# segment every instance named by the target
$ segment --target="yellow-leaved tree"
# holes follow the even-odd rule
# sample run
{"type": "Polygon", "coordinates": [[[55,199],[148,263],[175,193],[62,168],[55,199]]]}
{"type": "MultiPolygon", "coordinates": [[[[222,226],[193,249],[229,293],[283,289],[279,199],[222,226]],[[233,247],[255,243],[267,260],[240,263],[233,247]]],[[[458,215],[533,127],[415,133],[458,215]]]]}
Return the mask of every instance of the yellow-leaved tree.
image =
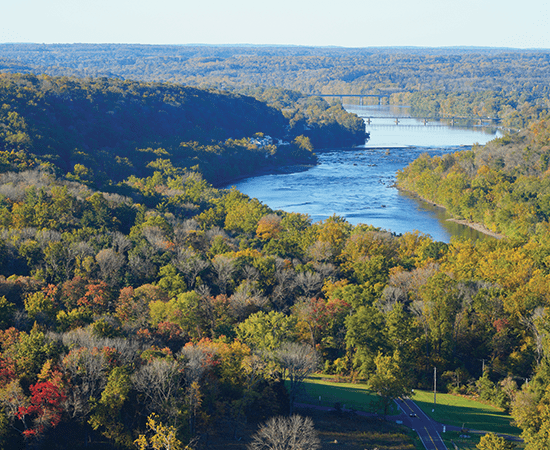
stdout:
{"type": "Polygon", "coordinates": [[[139,450],[180,450],[189,449],[188,445],[184,447],[182,443],[176,436],[177,432],[173,426],[168,427],[162,424],[157,415],[153,413],[147,417],[147,424],[148,434],[142,434],[134,442],[139,450]]]}

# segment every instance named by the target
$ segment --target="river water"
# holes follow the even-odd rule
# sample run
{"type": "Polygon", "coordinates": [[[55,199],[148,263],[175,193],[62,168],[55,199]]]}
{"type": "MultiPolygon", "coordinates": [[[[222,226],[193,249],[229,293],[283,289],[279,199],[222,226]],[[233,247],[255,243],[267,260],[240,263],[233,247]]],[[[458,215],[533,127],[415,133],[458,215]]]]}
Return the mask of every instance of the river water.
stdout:
{"type": "Polygon", "coordinates": [[[425,124],[420,120],[407,118],[409,112],[408,108],[383,106],[346,106],[347,110],[372,119],[370,124],[365,124],[370,137],[364,145],[351,150],[337,150],[318,153],[319,164],[307,170],[264,175],[246,179],[234,184],[241,192],[258,199],[273,209],[307,214],[315,221],[323,220],[334,214],[344,217],[352,224],[366,223],[400,234],[416,230],[429,235],[437,241],[449,242],[452,236],[476,238],[488,238],[471,228],[446,220],[450,217],[443,210],[400,191],[395,187],[396,173],[423,153],[438,155],[468,149],[475,143],[484,144],[502,134],[495,128],[449,126],[439,122],[429,122],[425,124]],[[399,124],[394,123],[397,116],[399,124]]]}

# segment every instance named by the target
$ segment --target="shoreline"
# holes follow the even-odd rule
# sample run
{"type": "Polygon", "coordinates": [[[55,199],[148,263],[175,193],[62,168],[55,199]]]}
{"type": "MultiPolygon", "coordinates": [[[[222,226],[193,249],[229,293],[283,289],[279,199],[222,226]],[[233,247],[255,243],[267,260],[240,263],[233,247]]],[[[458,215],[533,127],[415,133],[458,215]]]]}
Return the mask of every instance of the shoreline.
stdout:
{"type": "Polygon", "coordinates": [[[453,222],[466,226],[467,226],[479,232],[492,237],[496,239],[503,239],[507,236],[492,231],[487,228],[482,224],[474,222],[470,222],[466,220],[450,218],[445,220],[453,222]]]}
{"type": "Polygon", "coordinates": [[[291,173],[305,171],[315,166],[315,163],[297,162],[298,163],[278,166],[274,165],[266,166],[259,170],[249,173],[226,179],[218,180],[214,183],[211,183],[214,188],[219,189],[229,189],[232,185],[231,183],[240,181],[249,178],[273,174],[278,174],[291,173]]]}
{"type": "MultiPolygon", "coordinates": [[[[492,231],[480,223],[473,222],[463,219],[447,218],[446,221],[453,222],[470,228],[481,233],[496,239],[502,239],[506,238],[506,236],[492,231]]],[[[415,192],[401,187],[396,184],[396,188],[401,191],[407,193],[413,197],[433,206],[447,211],[447,208],[428,199],[423,198],[415,192]]]]}

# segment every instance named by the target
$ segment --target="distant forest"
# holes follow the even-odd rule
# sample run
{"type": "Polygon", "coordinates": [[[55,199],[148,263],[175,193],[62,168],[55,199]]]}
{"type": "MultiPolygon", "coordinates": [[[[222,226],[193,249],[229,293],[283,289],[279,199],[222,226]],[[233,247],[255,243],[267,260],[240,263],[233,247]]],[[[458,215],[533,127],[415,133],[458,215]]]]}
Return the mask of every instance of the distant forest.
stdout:
{"type": "Polygon", "coordinates": [[[162,81],[237,91],[248,90],[254,85],[266,88],[282,88],[309,95],[320,94],[388,94],[382,101],[398,104],[410,104],[416,114],[433,117],[498,117],[503,125],[512,128],[523,128],[531,121],[546,117],[550,103],[550,52],[506,49],[466,48],[368,48],[364,49],[342,48],[223,46],[162,46],[107,44],[44,45],[40,44],[2,44],[0,48],[0,71],[44,73],[52,75],[72,75],[82,77],[114,77],[144,81],[162,81]]]}

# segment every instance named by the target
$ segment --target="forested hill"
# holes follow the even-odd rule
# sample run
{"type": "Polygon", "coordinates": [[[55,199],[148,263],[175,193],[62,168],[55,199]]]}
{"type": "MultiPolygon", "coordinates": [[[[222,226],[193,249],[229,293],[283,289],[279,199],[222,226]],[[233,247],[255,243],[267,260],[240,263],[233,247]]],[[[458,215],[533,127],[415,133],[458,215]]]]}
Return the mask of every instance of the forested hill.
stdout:
{"type": "Polygon", "coordinates": [[[376,89],[385,90],[401,90],[482,91],[490,89],[509,89],[526,84],[531,87],[548,85],[550,58],[550,52],[496,48],[355,48],[323,47],[171,45],[101,44],[0,44],[0,71],[33,72],[40,70],[51,75],[99,76],[118,77],[148,81],[174,81],[197,85],[259,85],[291,89],[310,94],[334,92],[345,93],[358,93],[376,89]]]}
{"type": "Polygon", "coordinates": [[[438,158],[421,157],[399,179],[427,197],[447,202],[453,213],[492,219],[517,239],[439,242],[417,232],[400,236],[366,225],[353,226],[337,215],[314,224],[307,215],[275,211],[235,190],[217,190],[189,168],[197,165],[210,180],[277,163],[312,159],[311,143],[359,138],[364,131],[361,119],[323,101],[278,88],[250,87],[250,93],[277,107],[238,95],[149,82],[8,74],[0,77],[0,448],[95,449],[134,449],[149,436],[148,418],[190,448],[244,448],[250,440],[249,425],[289,411],[300,385],[285,384],[286,373],[322,368],[325,373],[368,382],[385,406],[414,387],[431,388],[435,366],[439,389],[476,396],[511,411],[526,440],[526,450],[550,449],[550,279],[549,198],[550,122],[541,120],[520,134],[504,138],[484,148],[438,158]],[[292,141],[293,145],[269,143],[263,133],[292,141]]]}
{"type": "Polygon", "coordinates": [[[483,224],[493,231],[505,234],[511,237],[525,239],[536,233],[543,235],[548,233],[550,214],[550,118],[532,123],[530,127],[517,134],[494,140],[483,147],[477,145],[470,151],[464,151],[439,157],[422,156],[398,173],[398,182],[400,187],[416,192],[421,196],[446,207],[455,217],[483,224]]]}
{"type": "Polygon", "coordinates": [[[316,116],[300,114],[297,118],[292,108],[286,111],[288,118],[279,110],[248,96],[165,83],[145,83],[108,78],[88,79],[12,74],[2,74],[0,80],[0,149],[7,151],[23,151],[36,155],[82,182],[92,181],[101,185],[122,180],[130,175],[141,176],[152,173],[151,167],[165,159],[178,168],[198,167],[209,181],[218,182],[251,173],[266,166],[316,161],[310,141],[333,146],[337,141],[346,145],[364,143],[365,133],[362,120],[338,108],[339,116],[351,117],[351,128],[340,124],[330,117],[334,108],[319,98],[316,116]]]}
{"type": "MultiPolygon", "coordinates": [[[[411,105],[415,114],[432,117],[496,117],[504,127],[523,128],[530,121],[539,119],[547,112],[550,105],[550,51],[479,48],[372,48],[225,46],[185,46],[106,44],[0,44],[0,72],[17,72],[85,77],[117,77],[142,81],[166,81],[201,87],[212,87],[240,92],[254,85],[269,88],[291,89],[308,95],[331,94],[370,94],[383,95],[383,102],[411,105]]],[[[379,98],[370,97],[377,105],[379,98]]]]}

